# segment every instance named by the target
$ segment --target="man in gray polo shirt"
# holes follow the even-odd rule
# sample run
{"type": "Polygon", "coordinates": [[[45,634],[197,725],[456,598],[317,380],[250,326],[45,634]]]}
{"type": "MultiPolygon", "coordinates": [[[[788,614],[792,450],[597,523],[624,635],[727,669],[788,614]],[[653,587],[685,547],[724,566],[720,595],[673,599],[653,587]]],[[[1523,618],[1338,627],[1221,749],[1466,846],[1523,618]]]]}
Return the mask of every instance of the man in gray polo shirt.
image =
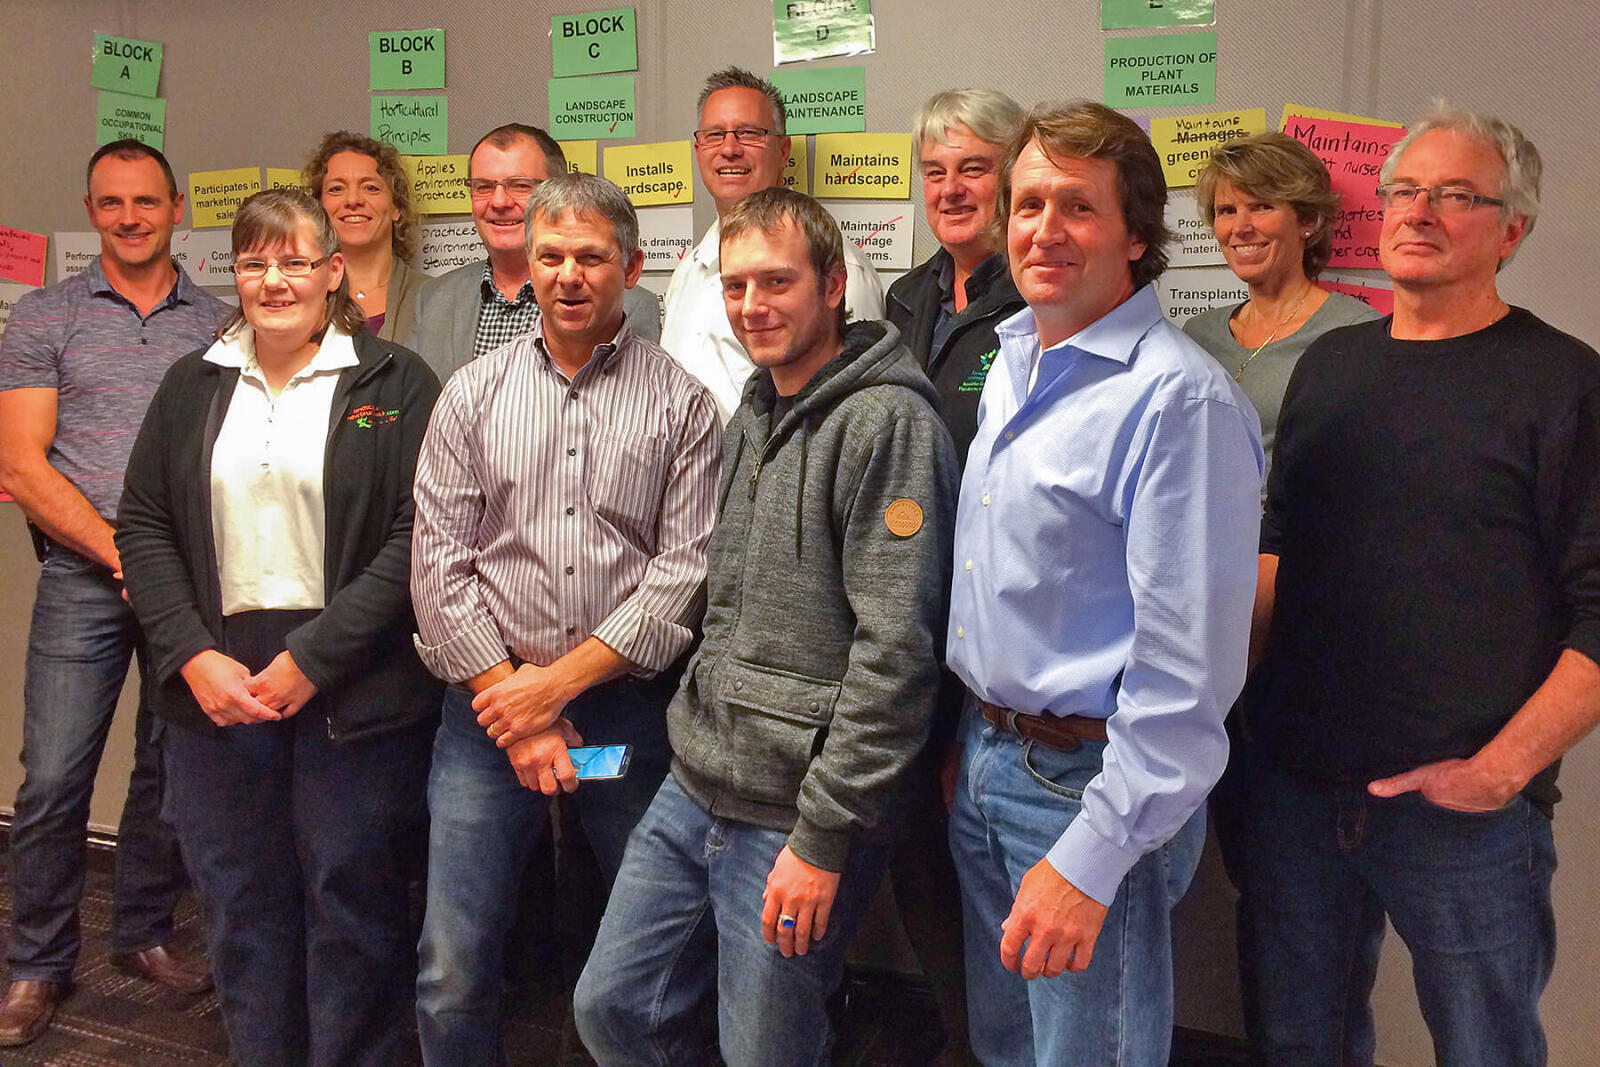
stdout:
{"type": "MultiPolygon", "coordinates": [[[[80,274],[20,300],[0,344],[0,484],[11,493],[46,545],[30,630],[24,693],[23,783],[17,795],[11,833],[12,928],[8,956],[12,981],[0,1006],[0,1046],[24,1045],[42,1033],[71,982],[79,946],[78,907],[84,884],[85,831],[94,778],[131,655],[145,653],[134,617],[124,601],[113,525],[128,455],[151,396],[172,361],[207,342],[230,309],[194,285],[170,257],[171,236],[184,208],[169,165],[160,152],[131,139],[105,145],[90,158],[85,206],[102,242],[101,256],[80,274]]],[[[202,992],[211,985],[206,967],[172,954],[172,911],[184,881],[173,837],[159,821],[159,769],[148,710],[141,700],[136,730],[134,769],[118,832],[111,940],[116,964],[180,992],[202,992]]]]}

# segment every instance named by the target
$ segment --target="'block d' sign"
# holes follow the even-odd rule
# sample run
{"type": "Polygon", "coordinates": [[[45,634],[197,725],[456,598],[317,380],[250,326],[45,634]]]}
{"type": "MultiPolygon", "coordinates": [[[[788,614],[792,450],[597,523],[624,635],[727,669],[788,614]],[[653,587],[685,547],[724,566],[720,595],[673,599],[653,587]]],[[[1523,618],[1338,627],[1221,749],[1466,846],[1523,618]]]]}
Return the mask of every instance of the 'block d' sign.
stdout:
{"type": "Polygon", "coordinates": [[[96,34],[90,86],[98,89],[151,98],[157,95],[164,46],[157,43],[96,34]]]}
{"type": "Polygon", "coordinates": [[[634,8],[554,16],[551,20],[553,74],[560,77],[634,71],[638,68],[636,14],[634,8]]]}
{"type": "Polygon", "coordinates": [[[440,89],[445,87],[445,35],[442,29],[400,31],[373,31],[369,33],[369,86],[370,90],[413,89],[440,89]]]}

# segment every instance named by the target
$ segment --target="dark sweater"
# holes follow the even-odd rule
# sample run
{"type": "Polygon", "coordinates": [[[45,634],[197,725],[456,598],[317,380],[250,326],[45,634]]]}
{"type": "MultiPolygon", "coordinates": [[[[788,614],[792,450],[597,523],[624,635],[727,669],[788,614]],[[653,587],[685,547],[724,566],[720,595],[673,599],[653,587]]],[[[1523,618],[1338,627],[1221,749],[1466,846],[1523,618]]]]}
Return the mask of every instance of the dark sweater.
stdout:
{"type": "MultiPolygon", "coordinates": [[[[1314,343],[1299,363],[1286,392],[1262,533],[1262,552],[1280,556],[1270,649],[1248,693],[1249,728],[1279,765],[1324,782],[1361,783],[1438,760],[1469,757],[1497,733],[1547,677],[1565,646],[1600,662],[1600,355],[1519,308],[1474,334],[1440,341],[1395,341],[1388,334],[1390,319],[1333,331],[1314,343]]],[[[1527,796],[1548,810],[1557,798],[1554,764],[1528,784],[1527,796]]]]}
{"type": "Polygon", "coordinates": [[[996,253],[982,262],[966,283],[967,306],[957,314],[937,350],[932,342],[944,293],[940,274],[951,256],[942,250],[896,281],[886,297],[886,317],[901,331],[903,342],[911,350],[938,391],[941,413],[952,435],[958,460],[963,464],[976,431],[978,405],[984,381],[999,347],[994,327],[1026,306],[1011,278],[1004,255],[996,253]]]}
{"type": "MultiPolygon", "coordinates": [[[[438,711],[443,687],[424,669],[411,643],[415,624],[409,597],[412,487],[418,449],[440,387],[434,375],[413,353],[361,331],[353,338],[360,365],[342,371],[334,395],[324,463],[326,608],[288,635],[287,647],[301,671],[318,687],[317,700],[328,716],[330,735],[338,741],[365,736],[413,723],[438,711]]],[[[156,392],[131,455],[118,517],[116,538],[130,600],[151,647],[151,701],[156,713],[200,731],[215,729],[195,701],[179,670],[197,653],[220,646],[223,633],[220,588],[210,509],[212,449],[238,380],[238,371],[204,361],[205,348],[175,362],[156,392]]]]}

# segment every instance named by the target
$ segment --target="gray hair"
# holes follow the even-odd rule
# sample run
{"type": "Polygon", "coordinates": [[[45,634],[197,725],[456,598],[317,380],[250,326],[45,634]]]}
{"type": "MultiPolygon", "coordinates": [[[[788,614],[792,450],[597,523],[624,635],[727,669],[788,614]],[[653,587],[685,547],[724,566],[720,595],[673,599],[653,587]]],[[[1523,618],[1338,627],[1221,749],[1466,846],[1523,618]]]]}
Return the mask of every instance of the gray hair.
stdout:
{"type": "Polygon", "coordinates": [[[917,113],[913,127],[913,146],[920,154],[920,147],[926,140],[947,145],[946,132],[953,125],[964,125],[979,139],[991,145],[1004,146],[1008,144],[1021,124],[1024,114],[1023,108],[1006,94],[990,89],[964,88],[943,91],[930,98],[917,113]]]}
{"type": "MultiPolygon", "coordinates": [[[[1390,183],[1404,151],[1423,134],[1436,130],[1447,130],[1474,137],[1493,147],[1504,161],[1506,173],[1498,198],[1505,201],[1500,214],[1506,219],[1520,216],[1525,219],[1524,237],[1533,230],[1539,209],[1542,162],[1538,150],[1519,128],[1501,119],[1464,108],[1440,97],[1433,101],[1428,112],[1408,128],[1406,135],[1394,144],[1380,171],[1380,183],[1390,183]]],[[[1502,266],[1513,257],[1507,256],[1502,266]]]]}
{"type": "Polygon", "coordinates": [[[786,109],[780,93],[770,81],[738,66],[729,66],[708,76],[697,100],[697,118],[712,94],[723,89],[742,88],[754,90],[764,95],[770,103],[774,119],[774,129],[769,132],[780,136],[786,133],[786,109]]]}
{"type": "Polygon", "coordinates": [[[562,173],[540,183],[529,197],[525,209],[525,250],[530,257],[533,249],[535,217],[541,213],[553,221],[567,211],[597,214],[611,223],[616,243],[625,264],[640,252],[638,219],[635,209],[623,191],[610,180],[580,172],[576,173],[562,173]]]}

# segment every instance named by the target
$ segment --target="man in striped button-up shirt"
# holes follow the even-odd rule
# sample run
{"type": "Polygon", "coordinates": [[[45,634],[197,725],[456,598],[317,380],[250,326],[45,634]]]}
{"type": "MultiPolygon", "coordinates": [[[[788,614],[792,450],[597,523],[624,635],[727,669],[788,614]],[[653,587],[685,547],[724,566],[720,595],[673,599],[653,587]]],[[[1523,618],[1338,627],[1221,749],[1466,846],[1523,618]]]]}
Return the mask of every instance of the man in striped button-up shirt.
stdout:
{"type": "Polygon", "coordinates": [[[710,394],[658,347],[631,332],[621,302],[642,269],[636,214],[621,191],[605,180],[581,174],[552,178],[527,203],[529,260],[541,317],[535,329],[452,375],[433,417],[418,465],[412,577],[420,655],[435,674],[449,682],[429,787],[432,823],[428,896],[418,984],[419,1029],[427,1062],[493,1062],[498,1051],[501,951],[526,854],[545,829],[547,796],[577,788],[568,744],[630,744],[632,762],[620,780],[588,784],[574,794],[582,824],[608,876],[615,874],[628,835],[669,766],[664,710],[699,621],[720,454],[720,421],[710,394]]]}

